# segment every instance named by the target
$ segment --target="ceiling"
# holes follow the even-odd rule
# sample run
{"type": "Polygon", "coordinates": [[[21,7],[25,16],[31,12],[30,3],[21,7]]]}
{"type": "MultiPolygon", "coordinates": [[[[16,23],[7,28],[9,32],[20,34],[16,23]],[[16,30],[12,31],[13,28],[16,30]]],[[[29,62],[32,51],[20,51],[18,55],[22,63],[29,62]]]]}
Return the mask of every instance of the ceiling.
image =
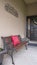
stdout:
{"type": "Polygon", "coordinates": [[[24,0],[26,4],[36,3],[37,1],[37,0],[24,0]]]}

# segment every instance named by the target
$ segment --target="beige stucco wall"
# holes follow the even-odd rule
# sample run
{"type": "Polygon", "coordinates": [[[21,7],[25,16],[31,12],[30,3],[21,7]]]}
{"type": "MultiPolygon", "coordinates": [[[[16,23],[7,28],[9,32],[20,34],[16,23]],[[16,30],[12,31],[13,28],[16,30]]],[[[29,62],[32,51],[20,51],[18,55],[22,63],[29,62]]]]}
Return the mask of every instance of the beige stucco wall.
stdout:
{"type": "Polygon", "coordinates": [[[0,47],[3,46],[1,40],[1,36],[7,36],[12,35],[19,34],[23,37],[26,36],[26,28],[25,30],[26,26],[25,28],[26,23],[25,25],[26,21],[26,15],[25,17],[26,13],[25,5],[23,1],[24,0],[0,0],[0,47]],[[5,6],[6,3],[8,3],[12,6],[15,7],[16,11],[17,10],[19,18],[18,16],[18,18],[14,16],[6,11],[4,6],[5,6]]]}
{"type": "Polygon", "coordinates": [[[27,7],[27,15],[30,15],[28,16],[33,15],[37,15],[37,3],[33,4],[28,4],[27,7]]]}

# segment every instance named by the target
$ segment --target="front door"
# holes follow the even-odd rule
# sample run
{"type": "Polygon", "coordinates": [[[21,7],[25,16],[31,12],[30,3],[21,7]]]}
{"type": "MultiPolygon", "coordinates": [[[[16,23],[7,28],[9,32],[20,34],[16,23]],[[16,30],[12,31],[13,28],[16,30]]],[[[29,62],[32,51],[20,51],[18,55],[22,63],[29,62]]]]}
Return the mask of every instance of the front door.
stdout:
{"type": "Polygon", "coordinates": [[[30,39],[33,40],[37,41],[37,21],[35,19],[37,18],[33,17],[31,20],[30,29],[30,39]]]}
{"type": "Polygon", "coordinates": [[[26,28],[26,35],[30,40],[37,41],[37,16],[28,16],[27,18],[27,22],[26,25],[27,23],[26,28]]]}

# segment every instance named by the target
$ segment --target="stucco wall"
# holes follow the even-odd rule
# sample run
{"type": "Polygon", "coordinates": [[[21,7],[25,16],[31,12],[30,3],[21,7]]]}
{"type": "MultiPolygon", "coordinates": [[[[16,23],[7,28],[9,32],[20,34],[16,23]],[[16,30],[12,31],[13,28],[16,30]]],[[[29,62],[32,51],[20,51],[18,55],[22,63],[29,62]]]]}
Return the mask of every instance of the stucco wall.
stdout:
{"type": "Polygon", "coordinates": [[[27,7],[27,14],[28,16],[33,15],[37,15],[37,3],[33,4],[28,4],[27,7]]]}
{"type": "Polygon", "coordinates": [[[1,36],[7,36],[12,35],[19,34],[23,37],[26,36],[26,32],[25,27],[26,23],[25,25],[26,19],[26,15],[25,17],[26,13],[25,5],[23,1],[24,0],[0,0],[0,47],[3,46],[1,40],[1,36]],[[5,6],[6,3],[12,4],[10,5],[12,6],[17,10],[18,14],[18,18],[14,16],[6,11],[4,6],[5,6]]]}

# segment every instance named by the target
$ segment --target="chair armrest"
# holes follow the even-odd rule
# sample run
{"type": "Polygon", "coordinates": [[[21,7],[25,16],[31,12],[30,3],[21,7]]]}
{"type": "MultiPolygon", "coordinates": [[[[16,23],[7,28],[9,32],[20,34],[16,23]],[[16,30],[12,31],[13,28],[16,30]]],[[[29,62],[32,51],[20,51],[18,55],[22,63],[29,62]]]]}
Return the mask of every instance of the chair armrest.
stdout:
{"type": "Polygon", "coordinates": [[[29,42],[29,39],[27,38],[24,39],[28,42],[29,42]]]}
{"type": "Polygon", "coordinates": [[[3,54],[7,53],[7,50],[4,50],[0,52],[0,55],[3,54]]]}
{"type": "Polygon", "coordinates": [[[29,42],[29,39],[27,38],[21,38],[21,41],[24,42],[29,42]]]}

